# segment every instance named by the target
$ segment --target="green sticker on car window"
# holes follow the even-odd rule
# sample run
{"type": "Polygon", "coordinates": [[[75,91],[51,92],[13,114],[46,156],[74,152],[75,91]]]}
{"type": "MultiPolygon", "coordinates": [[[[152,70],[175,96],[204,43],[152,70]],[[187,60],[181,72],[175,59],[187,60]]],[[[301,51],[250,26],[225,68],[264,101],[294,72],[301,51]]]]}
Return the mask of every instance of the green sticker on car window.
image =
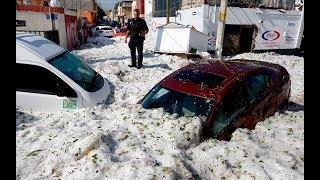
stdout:
{"type": "Polygon", "coordinates": [[[63,108],[70,109],[76,109],[76,100],[64,99],[63,102],[63,108]]]}

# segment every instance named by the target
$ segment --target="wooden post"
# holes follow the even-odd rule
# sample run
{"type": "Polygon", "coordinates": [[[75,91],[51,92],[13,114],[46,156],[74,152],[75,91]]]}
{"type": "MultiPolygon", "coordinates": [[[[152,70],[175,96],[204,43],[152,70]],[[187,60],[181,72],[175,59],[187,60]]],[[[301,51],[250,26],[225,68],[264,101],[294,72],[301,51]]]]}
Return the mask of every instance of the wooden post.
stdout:
{"type": "Polygon", "coordinates": [[[168,25],[170,21],[169,22],[170,14],[170,7],[169,0],[166,0],[166,20],[168,25]]]}
{"type": "MultiPolygon", "coordinates": [[[[95,5],[95,12],[94,21],[92,22],[98,22],[98,10],[100,6],[100,0],[99,2],[99,6],[97,2],[96,4],[96,1],[94,1],[95,5]]],[[[103,9],[102,8],[102,10],[103,10],[103,9]]],[[[107,16],[107,13],[106,14],[107,16]]]]}
{"type": "Polygon", "coordinates": [[[299,25],[298,37],[296,39],[296,43],[295,41],[296,45],[296,48],[301,48],[301,43],[302,37],[304,34],[304,3],[303,5],[301,15],[301,17],[299,25]]]}
{"type": "Polygon", "coordinates": [[[224,33],[226,17],[227,5],[227,0],[221,0],[221,2],[219,10],[219,17],[217,33],[216,45],[215,52],[216,57],[221,58],[222,56],[224,33]]]}
{"type": "Polygon", "coordinates": [[[81,17],[81,0],[77,0],[77,16],[78,18],[81,17]]]}

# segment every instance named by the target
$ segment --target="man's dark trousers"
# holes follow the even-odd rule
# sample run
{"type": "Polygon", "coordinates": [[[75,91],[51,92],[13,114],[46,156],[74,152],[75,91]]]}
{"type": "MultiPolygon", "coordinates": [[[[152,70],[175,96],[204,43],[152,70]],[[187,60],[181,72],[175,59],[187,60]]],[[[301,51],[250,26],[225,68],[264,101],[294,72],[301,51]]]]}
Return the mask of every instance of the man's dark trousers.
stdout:
{"type": "Polygon", "coordinates": [[[142,65],[143,57],[143,46],[144,40],[140,38],[130,38],[129,44],[128,44],[129,46],[131,55],[132,65],[139,67],[143,66],[142,65]],[[136,64],[136,48],[138,52],[138,66],[136,64]]]}

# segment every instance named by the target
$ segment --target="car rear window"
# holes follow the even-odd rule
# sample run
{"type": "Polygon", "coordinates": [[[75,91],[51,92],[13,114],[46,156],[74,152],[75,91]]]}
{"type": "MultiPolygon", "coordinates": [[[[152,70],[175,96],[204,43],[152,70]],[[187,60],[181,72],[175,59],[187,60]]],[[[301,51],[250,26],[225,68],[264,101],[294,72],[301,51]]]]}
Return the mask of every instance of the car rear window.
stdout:
{"type": "Polygon", "coordinates": [[[209,73],[204,72],[197,70],[184,70],[179,73],[175,75],[174,74],[174,79],[182,81],[188,82],[199,85],[204,86],[208,88],[213,88],[219,85],[223,82],[225,78],[221,76],[209,73]]]}

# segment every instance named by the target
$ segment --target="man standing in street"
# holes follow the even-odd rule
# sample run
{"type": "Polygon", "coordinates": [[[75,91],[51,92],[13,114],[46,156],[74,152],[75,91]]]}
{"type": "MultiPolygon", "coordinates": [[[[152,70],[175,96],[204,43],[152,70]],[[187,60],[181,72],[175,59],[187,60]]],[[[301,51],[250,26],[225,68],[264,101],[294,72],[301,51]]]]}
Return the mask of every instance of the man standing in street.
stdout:
{"type": "Polygon", "coordinates": [[[126,44],[127,43],[127,39],[130,35],[129,47],[130,49],[132,64],[128,66],[130,67],[137,67],[138,70],[142,67],[143,53],[143,45],[145,38],[145,34],[147,34],[149,30],[148,28],[145,20],[140,18],[140,13],[138,9],[134,9],[134,18],[130,19],[128,22],[127,30],[127,34],[125,40],[126,44]],[[136,65],[136,48],[138,52],[138,65],[136,65]]]}

